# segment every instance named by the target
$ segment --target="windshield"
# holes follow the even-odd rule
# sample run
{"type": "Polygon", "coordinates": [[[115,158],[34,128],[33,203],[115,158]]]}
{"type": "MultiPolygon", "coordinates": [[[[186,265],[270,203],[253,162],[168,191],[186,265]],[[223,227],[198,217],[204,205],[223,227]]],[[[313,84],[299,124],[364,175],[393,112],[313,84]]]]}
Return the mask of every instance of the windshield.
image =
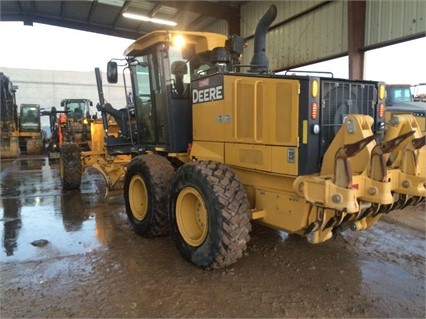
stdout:
{"type": "Polygon", "coordinates": [[[38,122],[39,117],[38,110],[36,107],[23,107],[21,111],[22,112],[21,116],[23,124],[24,123],[33,123],[37,124],[38,122]]]}
{"type": "Polygon", "coordinates": [[[21,130],[26,131],[36,131],[38,130],[40,125],[40,121],[39,108],[38,108],[34,106],[26,105],[28,106],[22,106],[21,110],[20,119],[21,130]]]}
{"type": "Polygon", "coordinates": [[[70,111],[67,116],[69,116],[75,120],[79,120],[83,118],[89,111],[89,108],[86,100],[77,100],[75,101],[68,101],[65,107],[65,110],[70,111]]]}
{"type": "Polygon", "coordinates": [[[408,102],[412,102],[413,98],[411,92],[410,87],[389,87],[387,91],[387,103],[388,105],[392,105],[395,103],[408,102]]]}

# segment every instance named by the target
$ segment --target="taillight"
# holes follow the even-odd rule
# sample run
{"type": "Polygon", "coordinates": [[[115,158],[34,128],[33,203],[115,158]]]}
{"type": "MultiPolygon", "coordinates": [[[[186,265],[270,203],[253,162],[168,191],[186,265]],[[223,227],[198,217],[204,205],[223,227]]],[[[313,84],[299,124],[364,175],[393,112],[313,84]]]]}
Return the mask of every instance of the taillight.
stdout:
{"type": "Polygon", "coordinates": [[[380,103],[379,105],[378,116],[381,118],[383,118],[385,112],[385,108],[383,103],[380,103]]]}
{"type": "Polygon", "coordinates": [[[312,120],[316,120],[318,117],[318,104],[317,102],[313,102],[311,105],[311,118],[312,120]]]}

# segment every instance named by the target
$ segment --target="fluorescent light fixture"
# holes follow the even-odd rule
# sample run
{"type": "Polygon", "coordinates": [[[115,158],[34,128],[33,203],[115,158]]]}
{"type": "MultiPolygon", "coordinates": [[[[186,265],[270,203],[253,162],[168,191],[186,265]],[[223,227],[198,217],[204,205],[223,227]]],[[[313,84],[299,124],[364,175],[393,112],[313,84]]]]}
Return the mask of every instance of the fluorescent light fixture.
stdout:
{"type": "Polygon", "coordinates": [[[137,14],[135,14],[126,12],[122,14],[124,17],[137,20],[150,22],[172,26],[176,26],[177,24],[176,22],[168,20],[159,19],[155,18],[151,18],[137,14]]]}

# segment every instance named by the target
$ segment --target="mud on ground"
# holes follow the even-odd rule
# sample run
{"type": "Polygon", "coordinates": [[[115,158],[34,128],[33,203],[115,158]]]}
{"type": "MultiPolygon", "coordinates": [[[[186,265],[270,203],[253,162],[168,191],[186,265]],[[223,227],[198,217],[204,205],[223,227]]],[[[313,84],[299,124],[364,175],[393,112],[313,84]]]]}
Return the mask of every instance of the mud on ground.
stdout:
{"type": "Polygon", "coordinates": [[[80,192],[61,192],[58,165],[44,158],[1,161],[1,204],[0,208],[2,247],[0,256],[1,296],[1,317],[247,317],[326,317],[370,318],[374,317],[425,318],[425,206],[394,213],[382,219],[371,229],[360,232],[346,232],[322,245],[313,245],[301,238],[254,224],[251,240],[244,257],[231,267],[223,270],[203,271],[182,259],[170,237],[147,239],[135,234],[126,219],[122,197],[104,198],[104,184],[101,176],[92,170],[84,176],[80,192]],[[41,239],[49,241],[45,246],[32,246],[32,242],[41,239]]]}

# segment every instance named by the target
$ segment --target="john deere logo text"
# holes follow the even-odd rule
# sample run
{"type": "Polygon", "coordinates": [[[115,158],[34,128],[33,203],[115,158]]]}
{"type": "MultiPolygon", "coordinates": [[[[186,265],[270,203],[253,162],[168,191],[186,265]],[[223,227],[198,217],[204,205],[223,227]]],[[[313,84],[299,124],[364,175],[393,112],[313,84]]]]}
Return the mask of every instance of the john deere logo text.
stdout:
{"type": "Polygon", "coordinates": [[[224,99],[224,95],[223,76],[219,75],[206,78],[195,81],[192,90],[192,102],[193,104],[206,102],[220,100],[224,99]]]}
{"type": "Polygon", "coordinates": [[[223,86],[221,85],[219,86],[202,89],[193,89],[192,92],[192,101],[195,105],[195,103],[199,103],[217,100],[222,100],[223,98],[223,86]]]}

